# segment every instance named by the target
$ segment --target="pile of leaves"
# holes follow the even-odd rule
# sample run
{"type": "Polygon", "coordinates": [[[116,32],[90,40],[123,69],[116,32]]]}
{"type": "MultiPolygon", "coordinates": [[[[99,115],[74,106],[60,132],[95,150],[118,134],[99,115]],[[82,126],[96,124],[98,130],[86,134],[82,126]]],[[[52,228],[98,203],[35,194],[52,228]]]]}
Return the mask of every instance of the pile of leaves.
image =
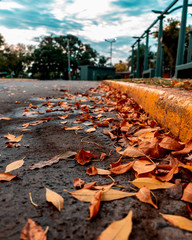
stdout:
{"type": "MultiPolygon", "coordinates": [[[[151,204],[158,212],[158,200],[152,190],[161,189],[168,192],[171,197],[178,200],[185,201],[189,216],[186,218],[182,216],[164,214],[160,213],[162,217],[177,227],[185,230],[192,231],[192,222],[189,218],[192,218],[192,140],[186,143],[180,142],[159,126],[156,121],[150,118],[134,100],[102,83],[98,88],[90,90],[90,94],[84,94],[83,97],[93,99],[93,106],[85,105],[79,102],[72,104],[63,101],[53,104],[47,100],[43,105],[46,109],[47,114],[61,111],[68,114],[58,116],[58,118],[66,121],[60,122],[66,125],[71,110],[75,109],[81,111],[77,119],[74,126],[69,126],[61,127],[61,131],[80,131],[86,126],[91,127],[86,130],[87,133],[96,132],[98,128],[103,128],[103,133],[109,137],[116,151],[119,155],[118,161],[109,164],[107,169],[98,168],[95,161],[89,169],[85,166],[94,159],[100,159],[97,161],[108,161],[110,156],[105,153],[92,154],[89,150],[82,149],[78,152],[64,152],[46,161],[42,161],[32,165],[25,171],[31,171],[55,164],[62,159],[67,159],[74,156],[73,160],[84,167],[84,169],[89,176],[100,175],[104,177],[108,176],[111,180],[110,184],[99,185],[95,180],[86,183],[80,178],[74,179],[73,186],[78,189],[71,192],[64,190],[79,201],[89,202],[89,219],[96,218],[99,211],[101,203],[107,201],[112,201],[124,198],[136,196],[138,200],[144,203],[151,204]],[[134,177],[133,181],[130,181],[127,186],[121,186],[115,181],[116,176],[131,173],[134,177]],[[116,111],[116,118],[103,118],[102,114],[111,112],[116,111]],[[102,98],[96,98],[92,96],[96,93],[102,94],[102,98]],[[102,107],[95,107],[100,104],[102,107]],[[130,191],[126,191],[129,187],[130,191]]],[[[114,222],[105,229],[97,239],[128,239],[132,229],[132,209],[124,219],[114,222]]],[[[48,229],[44,230],[31,219],[28,220],[21,234],[21,239],[46,239],[48,229]]],[[[24,157],[23,159],[13,162],[6,166],[5,172],[0,173],[0,181],[10,181],[15,178],[19,177],[19,175],[12,175],[10,172],[21,167],[24,163],[24,157]]],[[[53,204],[60,213],[64,205],[64,200],[62,196],[50,189],[46,188],[46,193],[45,200],[53,204]]],[[[5,135],[7,147],[18,147],[17,144],[23,139],[23,134],[17,137],[11,134],[5,135]]],[[[30,127],[40,124],[46,123],[53,120],[53,118],[42,118],[34,122],[26,123],[20,128],[25,131],[30,127]]],[[[38,106],[29,105],[25,110],[24,114],[32,114],[35,110],[39,114],[44,114],[38,106]]],[[[63,99],[70,100],[76,97],[64,90],[63,99]]],[[[35,207],[39,206],[34,202],[30,193],[30,201],[35,207]]],[[[10,120],[3,117],[2,120],[10,120]]]]}

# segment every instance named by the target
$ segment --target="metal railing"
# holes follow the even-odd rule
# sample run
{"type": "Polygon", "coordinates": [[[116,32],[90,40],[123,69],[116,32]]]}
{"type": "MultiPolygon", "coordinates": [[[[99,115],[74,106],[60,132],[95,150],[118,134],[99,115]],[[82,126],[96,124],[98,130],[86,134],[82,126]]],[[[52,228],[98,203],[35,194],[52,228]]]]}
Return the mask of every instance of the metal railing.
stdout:
{"type": "Polygon", "coordinates": [[[183,5],[173,8],[175,9],[170,9],[180,0],[175,0],[163,11],[154,11],[152,12],[159,13],[159,15],[155,21],[146,29],[140,37],[136,37],[137,39],[132,46],[131,73],[132,77],[140,78],[140,45],[141,39],[146,38],[145,48],[144,63],[144,67],[143,76],[147,73],[149,74],[150,69],[148,69],[149,61],[148,62],[149,46],[149,35],[152,28],[155,25],[159,22],[158,40],[158,44],[156,58],[155,76],[153,77],[162,77],[162,72],[163,50],[162,40],[163,34],[163,20],[165,16],[171,13],[180,8],[182,8],[181,24],[179,34],[176,63],[175,71],[175,75],[177,78],[178,74],[178,71],[182,69],[189,68],[189,64],[191,61],[191,68],[192,70],[191,54],[192,54],[191,50],[192,44],[192,33],[190,30],[189,35],[190,33],[189,42],[187,62],[188,66],[182,66],[186,64],[184,64],[185,38],[186,30],[187,15],[188,7],[192,5],[192,4],[188,4],[188,0],[183,0],[183,5]],[[133,73],[135,73],[134,68],[134,49],[136,45],[137,43],[137,57],[136,74],[133,73]]]}

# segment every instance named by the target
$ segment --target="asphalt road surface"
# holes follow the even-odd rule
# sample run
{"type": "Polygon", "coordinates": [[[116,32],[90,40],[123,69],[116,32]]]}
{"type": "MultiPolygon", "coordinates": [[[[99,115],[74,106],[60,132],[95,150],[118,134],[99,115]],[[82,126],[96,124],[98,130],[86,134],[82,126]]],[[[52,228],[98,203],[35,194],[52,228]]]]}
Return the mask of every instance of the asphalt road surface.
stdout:
{"type": "MultiPolygon", "coordinates": [[[[113,182],[109,177],[96,175],[91,177],[86,174],[86,169],[94,164],[98,168],[108,168],[110,162],[116,162],[120,157],[112,143],[111,139],[107,136],[103,134],[103,128],[98,128],[95,132],[87,133],[86,131],[90,126],[80,123],[75,123],[80,113],[81,109],[74,109],[64,112],[62,111],[46,112],[49,107],[55,104],[59,108],[58,103],[63,102],[67,106],[71,106],[78,103],[85,106],[94,106],[94,98],[99,99],[103,94],[89,92],[88,89],[97,87],[100,83],[92,81],[88,82],[82,81],[0,81],[0,118],[9,116],[10,120],[0,120],[0,173],[4,172],[7,165],[14,161],[24,159],[24,165],[11,173],[18,176],[9,182],[5,181],[0,181],[0,239],[7,240],[15,240],[20,239],[20,235],[29,217],[44,229],[48,226],[47,239],[52,240],[54,239],[59,240],[70,239],[77,240],[84,239],[88,240],[95,239],[114,221],[120,220],[126,216],[131,209],[133,212],[133,229],[129,239],[140,240],[149,240],[153,239],[166,240],[170,239],[179,240],[183,239],[187,240],[192,239],[191,233],[172,226],[164,220],[153,206],[139,202],[136,197],[131,197],[109,202],[102,202],[99,212],[95,218],[89,221],[89,203],[78,201],[65,191],[74,191],[73,182],[74,178],[80,178],[88,183],[96,180],[99,185],[113,182]],[[108,156],[105,160],[92,162],[82,166],[78,164],[72,159],[65,160],[61,160],[54,164],[46,167],[29,170],[30,166],[41,161],[46,161],[63,152],[70,151],[79,152],[82,148],[94,154],[106,153],[108,156]],[[46,201],[45,195],[46,193],[45,188],[48,188],[64,197],[64,206],[60,213],[51,203],[46,201]],[[6,139],[4,136],[9,133],[18,136],[23,135],[22,140],[13,146],[7,147],[6,139]],[[81,126],[83,129],[76,131],[66,131],[61,128],[64,126],[81,126]],[[68,118],[62,120],[57,117],[65,114],[69,114],[68,118]],[[35,207],[30,200],[29,193],[31,193],[33,201],[39,206],[35,207]],[[23,124],[34,123],[28,127],[22,129],[23,124]],[[42,119],[53,118],[52,120],[41,122],[42,119]],[[60,122],[67,120],[66,125],[60,122]]],[[[180,215],[186,212],[185,203],[181,201],[167,198],[166,193],[159,191],[155,191],[159,201],[159,211],[180,215]]],[[[131,173],[120,175],[114,178],[120,185],[129,186],[128,181],[134,179],[131,173]]],[[[101,113],[106,117],[116,117],[117,112],[111,112],[101,113]]],[[[98,103],[97,107],[102,107],[98,103]]]]}

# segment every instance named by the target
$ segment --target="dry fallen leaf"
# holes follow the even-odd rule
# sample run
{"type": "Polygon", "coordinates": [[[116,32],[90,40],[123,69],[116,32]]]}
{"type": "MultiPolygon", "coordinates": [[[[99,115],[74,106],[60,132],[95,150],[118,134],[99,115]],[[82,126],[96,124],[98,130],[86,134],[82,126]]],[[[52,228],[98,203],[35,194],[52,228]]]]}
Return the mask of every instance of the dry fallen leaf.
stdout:
{"type": "Polygon", "coordinates": [[[174,184],[167,182],[162,182],[156,179],[150,178],[138,178],[132,181],[129,182],[132,183],[134,185],[139,188],[146,187],[149,189],[153,190],[158,189],[164,189],[174,186],[174,184]]]}
{"type": "Polygon", "coordinates": [[[121,165],[118,166],[110,169],[109,170],[111,173],[112,174],[118,175],[123,174],[130,170],[134,164],[134,160],[133,162],[129,162],[125,164],[121,165]]]}
{"type": "Polygon", "coordinates": [[[16,177],[19,175],[16,175],[16,176],[9,173],[0,173],[0,181],[10,181],[16,177]]]}
{"type": "Polygon", "coordinates": [[[93,158],[99,157],[99,155],[95,155],[88,152],[83,149],[81,149],[80,152],[79,152],[75,155],[75,159],[79,164],[83,165],[89,162],[91,162],[89,161],[93,158]]]}
{"type": "Polygon", "coordinates": [[[11,120],[11,118],[9,117],[0,117],[0,120],[11,120]]]}
{"type": "Polygon", "coordinates": [[[85,131],[88,133],[95,132],[96,130],[96,128],[92,127],[94,128],[90,128],[85,131]]]}
{"type": "Polygon", "coordinates": [[[147,173],[153,171],[156,167],[156,165],[151,162],[147,160],[139,160],[135,161],[135,162],[133,166],[133,169],[139,174],[147,173]]]}
{"type": "Polygon", "coordinates": [[[21,234],[20,237],[21,240],[46,240],[47,238],[45,231],[43,230],[41,226],[36,224],[33,220],[29,218],[26,224],[23,229],[21,234]]]}
{"type": "Polygon", "coordinates": [[[66,119],[69,115],[68,113],[67,115],[59,116],[57,117],[60,119],[66,119]]]}
{"type": "Polygon", "coordinates": [[[183,195],[181,199],[181,200],[192,203],[192,183],[189,183],[184,190],[183,195]]]}
{"type": "Polygon", "coordinates": [[[176,140],[173,138],[169,136],[165,136],[159,144],[159,146],[165,149],[171,150],[175,150],[177,151],[183,149],[185,145],[181,143],[180,143],[176,140]]]}
{"type": "Polygon", "coordinates": [[[189,231],[192,231],[192,221],[184,217],[175,215],[162,214],[160,213],[164,219],[168,221],[173,225],[181,229],[189,231]]]}
{"type": "Polygon", "coordinates": [[[6,168],[5,173],[10,172],[19,168],[24,164],[24,157],[23,159],[16,161],[13,162],[6,166],[6,168]]]}
{"type": "Polygon", "coordinates": [[[62,196],[51,190],[47,188],[45,188],[46,190],[46,199],[47,201],[52,203],[60,212],[61,210],[62,209],[64,204],[64,200],[62,196]]]}
{"type": "Polygon", "coordinates": [[[128,147],[123,151],[119,152],[121,154],[125,156],[132,157],[138,157],[145,156],[145,154],[137,149],[138,148],[130,146],[128,147]]]}
{"type": "Polygon", "coordinates": [[[91,176],[92,175],[98,175],[96,174],[101,175],[109,175],[112,173],[108,170],[97,168],[95,168],[94,164],[92,167],[87,169],[86,172],[87,174],[91,176]]]}
{"type": "Polygon", "coordinates": [[[23,136],[24,135],[21,135],[17,137],[13,135],[8,133],[8,135],[3,136],[9,139],[10,140],[5,142],[7,143],[13,143],[20,142],[23,136]]]}
{"type": "Polygon", "coordinates": [[[79,187],[80,188],[84,185],[84,181],[83,180],[79,178],[75,178],[73,182],[73,186],[75,187],[79,187]]]}
{"type": "Polygon", "coordinates": [[[94,195],[91,201],[91,203],[89,207],[90,215],[89,219],[91,219],[96,216],[98,212],[100,207],[101,197],[103,190],[98,190],[94,195]]]}
{"type": "Polygon", "coordinates": [[[152,205],[157,209],[158,208],[156,204],[154,204],[151,198],[150,190],[146,187],[144,187],[140,189],[139,192],[136,193],[136,197],[142,202],[148,203],[152,205]]]}
{"type": "Polygon", "coordinates": [[[129,238],[129,236],[132,230],[132,211],[130,211],[128,215],[123,219],[122,220],[116,221],[109,225],[101,234],[97,239],[98,240],[128,240],[129,238]]]}
{"type": "Polygon", "coordinates": [[[62,153],[58,155],[57,155],[49,160],[47,161],[41,161],[37,163],[31,165],[28,169],[32,170],[38,168],[42,168],[46,166],[49,166],[53,164],[58,162],[59,160],[64,159],[68,159],[70,157],[74,156],[76,153],[77,152],[67,151],[62,153]]]}
{"type": "Polygon", "coordinates": [[[62,127],[63,130],[70,130],[68,131],[73,130],[71,131],[75,130],[73,131],[81,130],[83,128],[80,126],[75,126],[71,127],[62,127]]]}
{"type": "MultiPolygon", "coordinates": [[[[127,197],[133,196],[137,194],[136,193],[132,193],[120,191],[112,189],[108,189],[110,190],[103,192],[101,197],[101,201],[109,201],[121,199],[127,197]]],[[[82,188],[82,189],[76,191],[70,192],[69,193],[75,198],[81,201],[87,202],[91,202],[92,199],[96,191],[95,190],[91,190],[82,188]]]]}

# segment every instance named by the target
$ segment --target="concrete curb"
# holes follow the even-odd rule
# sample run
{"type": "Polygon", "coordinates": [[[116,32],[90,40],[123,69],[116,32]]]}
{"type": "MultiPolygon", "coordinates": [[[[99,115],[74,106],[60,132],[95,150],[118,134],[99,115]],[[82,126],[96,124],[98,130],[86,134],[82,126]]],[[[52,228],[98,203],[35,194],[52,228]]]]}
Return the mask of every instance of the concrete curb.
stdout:
{"type": "Polygon", "coordinates": [[[156,120],[161,126],[172,133],[175,137],[180,139],[181,141],[186,142],[192,139],[192,98],[191,93],[183,90],[173,89],[165,89],[161,87],[149,86],[131,83],[119,82],[107,80],[104,82],[114,88],[119,90],[124,93],[127,93],[129,97],[132,97],[138,104],[142,106],[142,107],[149,116],[156,120]]]}

